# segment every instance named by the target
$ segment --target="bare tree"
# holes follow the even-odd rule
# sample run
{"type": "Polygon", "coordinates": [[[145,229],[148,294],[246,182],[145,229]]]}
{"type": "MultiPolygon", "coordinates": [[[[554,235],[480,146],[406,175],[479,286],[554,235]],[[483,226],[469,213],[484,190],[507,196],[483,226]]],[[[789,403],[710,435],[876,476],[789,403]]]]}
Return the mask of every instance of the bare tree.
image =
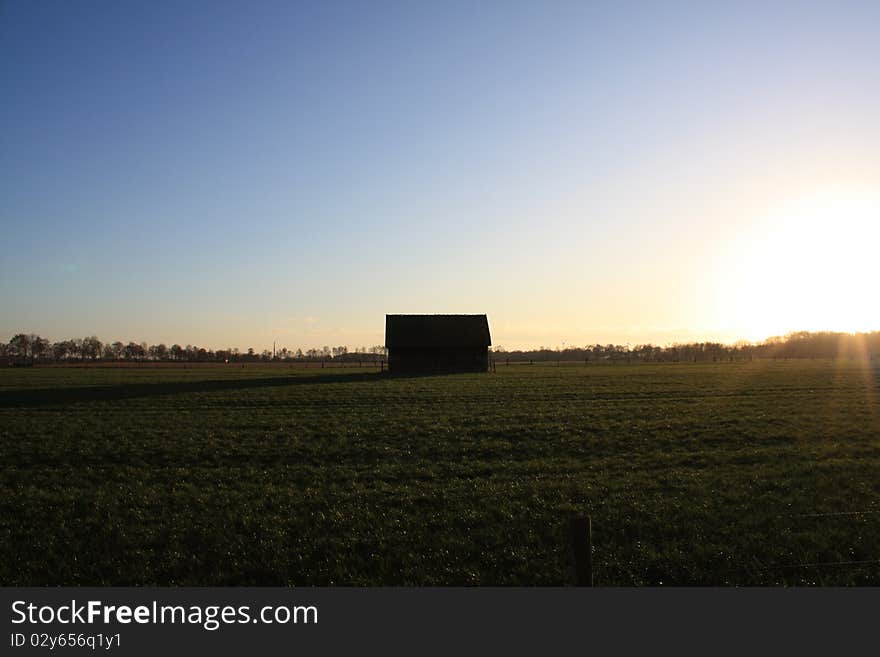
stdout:
{"type": "Polygon", "coordinates": [[[83,358],[87,358],[94,360],[100,357],[103,345],[97,337],[93,335],[94,336],[87,337],[82,340],[82,352],[83,358]]]}
{"type": "Polygon", "coordinates": [[[31,348],[32,356],[36,359],[42,359],[50,354],[50,344],[47,339],[37,335],[31,335],[31,348]]]}
{"type": "Polygon", "coordinates": [[[69,357],[72,349],[72,344],[68,339],[63,341],[55,342],[52,346],[52,350],[53,358],[57,361],[63,361],[69,357]]]}
{"type": "Polygon", "coordinates": [[[10,355],[27,358],[31,355],[31,335],[20,333],[13,336],[8,343],[8,350],[10,355]]]}
{"type": "Polygon", "coordinates": [[[123,350],[123,356],[128,360],[142,360],[146,354],[145,346],[132,342],[125,346],[123,350]]]}

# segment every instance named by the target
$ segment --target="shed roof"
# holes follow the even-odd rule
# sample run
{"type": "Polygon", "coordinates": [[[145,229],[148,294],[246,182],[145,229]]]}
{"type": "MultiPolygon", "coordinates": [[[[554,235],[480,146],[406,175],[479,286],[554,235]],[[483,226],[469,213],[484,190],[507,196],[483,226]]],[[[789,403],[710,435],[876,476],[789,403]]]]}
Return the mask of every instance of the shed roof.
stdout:
{"type": "Polygon", "coordinates": [[[488,347],[491,343],[488,321],[485,314],[479,315],[386,315],[385,347],[389,348],[402,347],[488,347]]]}

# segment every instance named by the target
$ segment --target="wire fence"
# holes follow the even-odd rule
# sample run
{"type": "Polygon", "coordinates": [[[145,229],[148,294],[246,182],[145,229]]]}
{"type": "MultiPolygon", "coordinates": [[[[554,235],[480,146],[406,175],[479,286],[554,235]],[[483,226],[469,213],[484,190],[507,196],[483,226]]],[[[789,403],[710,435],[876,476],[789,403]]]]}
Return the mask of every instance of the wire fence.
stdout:
{"type": "MultiPolygon", "coordinates": [[[[570,570],[573,583],[577,586],[593,586],[595,577],[594,570],[597,552],[593,539],[594,520],[589,516],[579,516],[569,520],[569,551],[571,562],[570,570]]],[[[761,563],[757,558],[752,557],[753,561],[747,566],[740,568],[723,568],[716,573],[722,577],[761,573],[789,571],[873,567],[880,567],[880,558],[847,559],[806,561],[791,563],[761,563]]],[[[865,510],[861,511],[846,511],[800,514],[781,514],[774,516],[778,519],[792,520],[797,519],[804,520],[828,518],[851,518],[875,516],[880,515],[880,510],[865,510]]]]}

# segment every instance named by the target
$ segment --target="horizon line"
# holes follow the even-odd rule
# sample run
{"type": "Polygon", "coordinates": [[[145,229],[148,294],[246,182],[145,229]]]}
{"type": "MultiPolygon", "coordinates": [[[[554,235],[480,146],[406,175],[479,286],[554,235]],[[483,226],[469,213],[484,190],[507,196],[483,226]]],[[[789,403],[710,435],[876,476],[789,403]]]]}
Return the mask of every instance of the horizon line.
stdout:
{"type": "MultiPolygon", "coordinates": [[[[597,346],[608,346],[633,348],[650,346],[664,348],[703,344],[720,345],[726,347],[749,346],[758,346],[774,340],[783,340],[799,335],[817,336],[822,335],[857,337],[880,334],[880,328],[863,331],[814,330],[795,330],[782,334],[771,335],[757,340],[750,340],[742,338],[731,341],[704,339],[688,341],[684,340],[661,343],[652,341],[621,342],[591,342],[567,344],[567,340],[560,345],[550,346],[546,345],[508,348],[501,344],[488,346],[491,351],[502,349],[506,352],[559,351],[577,350],[597,346]]],[[[36,332],[17,331],[1,344],[8,345],[17,335],[35,336],[46,340],[51,344],[90,338],[97,338],[104,346],[119,343],[124,345],[131,344],[154,346],[162,345],[198,348],[210,351],[236,351],[246,354],[252,348],[256,354],[274,350],[278,341],[273,342],[272,349],[268,346],[261,349],[251,346],[242,348],[234,346],[217,347],[177,341],[167,342],[163,341],[153,342],[149,341],[121,340],[106,341],[93,333],[82,337],[71,337],[54,340],[45,337],[36,332]]],[[[319,349],[315,346],[309,347],[296,346],[292,349],[284,344],[276,349],[294,351],[298,350],[319,349]]],[[[352,349],[386,348],[384,344],[356,345],[352,349]]],[[[330,349],[341,346],[349,349],[349,344],[331,345],[321,345],[330,349]]]]}

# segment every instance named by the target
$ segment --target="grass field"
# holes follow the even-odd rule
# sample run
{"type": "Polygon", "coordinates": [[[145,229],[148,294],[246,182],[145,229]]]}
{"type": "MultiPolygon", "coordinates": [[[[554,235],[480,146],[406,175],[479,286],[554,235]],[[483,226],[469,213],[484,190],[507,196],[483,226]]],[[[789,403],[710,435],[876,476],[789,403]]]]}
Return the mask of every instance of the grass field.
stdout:
{"type": "Polygon", "coordinates": [[[593,517],[595,578],[598,584],[880,584],[880,563],[849,563],[880,560],[880,370],[875,364],[792,361],[729,364],[499,367],[496,374],[393,378],[368,370],[303,370],[268,366],[179,368],[37,368],[0,370],[0,585],[377,585],[558,585],[568,583],[567,518],[587,512],[593,517]],[[869,514],[804,516],[856,511],[869,514]]]}

